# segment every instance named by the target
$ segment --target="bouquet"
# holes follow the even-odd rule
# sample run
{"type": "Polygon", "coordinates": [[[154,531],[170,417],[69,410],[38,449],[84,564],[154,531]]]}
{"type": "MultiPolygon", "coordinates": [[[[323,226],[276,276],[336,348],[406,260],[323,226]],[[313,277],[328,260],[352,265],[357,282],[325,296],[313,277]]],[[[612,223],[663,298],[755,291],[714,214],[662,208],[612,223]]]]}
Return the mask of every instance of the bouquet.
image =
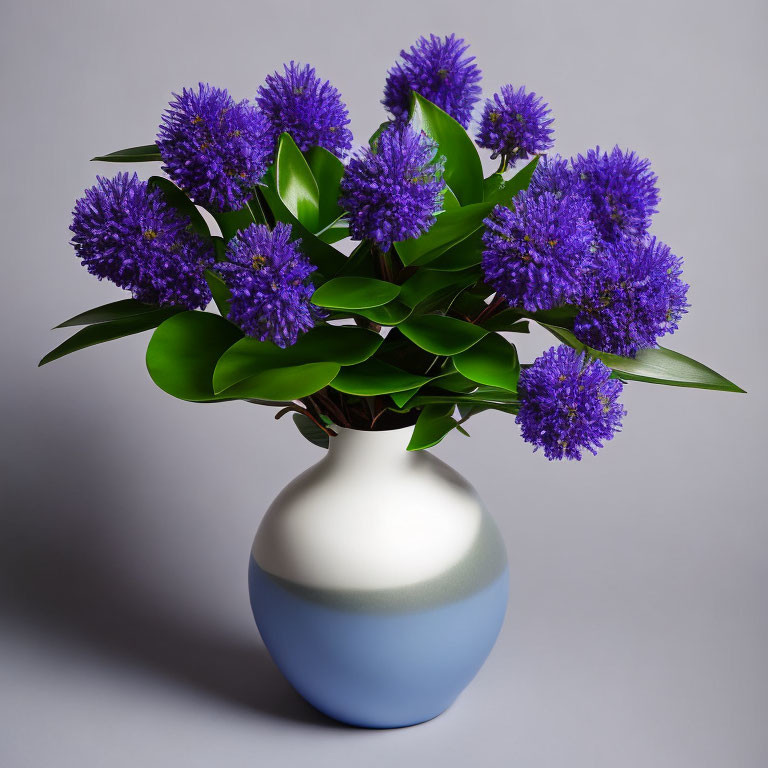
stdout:
{"type": "Polygon", "coordinates": [[[244,401],[278,408],[276,418],[289,413],[303,436],[326,448],[337,427],[376,431],[414,426],[410,451],[432,447],[476,414],[491,410],[515,416],[523,438],[550,459],[580,459],[584,451],[594,452],[619,431],[625,413],[619,397],[627,380],[739,392],[744,391],[704,365],[658,345],[658,339],[674,332],[689,307],[680,258],[648,231],[660,196],[649,161],[628,150],[592,148],[568,160],[553,153],[553,121],[548,103],[526,88],[506,85],[481,104],[481,73],[462,38],[433,36],[419,39],[388,71],[382,103],[389,115],[365,145],[353,152],[348,112],[339,92],[310,66],[291,63],[267,77],[253,100],[236,101],[227,91],[204,83],[173,95],[153,143],[94,158],[109,163],[161,162],[163,173],[143,181],[134,173],[101,178],[75,204],[71,229],[75,253],[90,273],[130,292],[132,297],[79,314],[58,327],[85,326],[41,360],[43,364],[85,347],[153,329],[145,360],[151,378],[165,392],[190,402],[244,401]],[[557,343],[531,363],[520,363],[513,339],[533,322],[550,331],[557,343]],[[499,160],[498,170],[485,178],[478,149],[499,160]]]}

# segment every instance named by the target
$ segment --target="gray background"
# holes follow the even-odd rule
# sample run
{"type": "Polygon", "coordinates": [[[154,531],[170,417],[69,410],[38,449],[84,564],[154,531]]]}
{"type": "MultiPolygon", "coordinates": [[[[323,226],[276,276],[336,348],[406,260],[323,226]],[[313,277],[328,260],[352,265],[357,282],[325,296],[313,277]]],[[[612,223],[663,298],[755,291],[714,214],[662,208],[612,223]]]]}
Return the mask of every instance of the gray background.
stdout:
{"type": "MultiPolygon", "coordinates": [[[[0,673],[0,763],[5,767],[69,766],[438,765],[699,768],[762,768],[768,764],[766,553],[765,232],[766,4],[757,0],[726,3],[522,2],[184,2],[4,2],[0,35],[2,132],[2,487],[0,673]],[[485,73],[486,94],[508,81],[539,91],[553,106],[558,150],[565,154],[618,142],[652,158],[664,195],[654,231],[684,256],[693,308],[669,345],[709,364],[751,392],[746,396],[633,384],[626,389],[626,430],[595,459],[552,465],[520,441],[512,418],[485,415],[471,422],[472,440],[453,435],[435,451],[473,481],[503,528],[511,563],[512,591],[506,626],[488,664],[448,713],[427,725],[388,733],[338,727],[306,707],[283,681],[261,647],[248,607],[245,573],[251,539],[269,499],[320,454],[269,411],[243,404],[203,406],[177,402],[152,386],[143,366],[146,335],[91,349],[37,371],[36,361],[65,335],[47,329],[79,311],[121,297],[121,292],[86,275],[67,244],[71,204],[105,167],[87,163],[92,155],[151,141],[170,91],[203,80],[228,87],[237,98],[252,97],[266,73],[292,57],[311,62],[338,86],[350,107],[356,139],[362,142],[381,120],[380,95],[387,68],[402,47],[427,32],[464,34],[485,73]]],[[[538,333],[521,345],[529,357],[551,342],[538,333]]]]}

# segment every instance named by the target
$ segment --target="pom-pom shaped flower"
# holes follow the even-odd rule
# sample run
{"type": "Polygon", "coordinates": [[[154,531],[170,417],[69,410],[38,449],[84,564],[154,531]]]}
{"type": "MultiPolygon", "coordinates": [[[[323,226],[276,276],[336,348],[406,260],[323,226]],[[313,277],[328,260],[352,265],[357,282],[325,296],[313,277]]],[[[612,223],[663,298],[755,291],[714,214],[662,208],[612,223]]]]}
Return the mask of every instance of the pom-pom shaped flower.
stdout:
{"type": "Polygon", "coordinates": [[[598,350],[634,357],[639,349],[656,346],[656,339],[677,329],[679,320],[687,310],[687,284],[681,280],[682,260],[670,252],[668,246],[653,237],[642,241],[624,240],[612,245],[599,255],[594,264],[585,274],[581,310],[575,319],[574,332],[581,341],[598,350]]]}
{"type": "Polygon", "coordinates": [[[235,102],[226,90],[200,83],[198,91],[184,89],[180,95],[176,94],[163,116],[157,139],[157,143],[164,163],[163,170],[198,204],[216,211],[236,210],[243,207],[266,170],[272,151],[272,142],[266,121],[256,108],[245,101],[235,102]]]}
{"type": "Polygon", "coordinates": [[[428,38],[420,37],[408,52],[401,50],[402,61],[396,63],[389,71],[385,86],[383,104],[397,120],[407,118],[411,101],[411,92],[415,91],[445,111],[466,128],[471,121],[473,106],[480,99],[481,89],[479,85],[481,73],[475,63],[475,56],[464,56],[469,46],[463,39],[451,34],[444,38],[433,35],[428,38]]]}
{"type": "Polygon", "coordinates": [[[528,368],[521,372],[518,388],[520,406],[516,421],[520,426],[523,439],[535,446],[534,452],[541,447],[549,460],[566,458],[580,460],[584,449],[594,454],[621,429],[621,421],[625,412],[618,398],[622,390],[622,382],[611,378],[611,370],[599,360],[588,358],[569,347],[560,346],[546,351],[528,368]]]}
{"type": "Polygon", "coordinates": [[[632,151],[623,152],[617,145],[610,153],[601,153],[599,147],[588,151],[585,157],[580,155],[571,163],[592,205],[592,218],[601,237],[608,242],[614,242],[623,236],[636,237],[644,235],[647,231],[659,200],[656,175],[650,170],[650,160],[640,158],[632,151]]]}
{"type": "Polygon", "coordinates": [[[528,191],[531,195],[538,196],[547,191],[559,199],[566,195],[583,194],[577,176],[570,166],[569,161],[557,154],[545,156],[540,158],[532,176],[528,191]]]}
{"type": "Polygon", "coordinates": [[[301,67],[291,60],[290,65],[284,65],[284,74],[274,73],[266,77],[266,84],[260,87],[256,100],[270,126],[273,144],[282,132],[288,132],[302,151],[306,151],[315,146],[323,147],[342,158],[352,145],[352,133],[346,126],[349,122],[348,111],[341,99],[339,91],[327,81],[323,82],[316,74],[315,69],[307,64],[301,67]]]}
{"type": "Polygon", "coordinates": [[[514,211],[499,204],[485,222],[486,229],[483,235],[484,248],[482,265],[486,281],[513,306],[521,306],[530,311],[549,309],[560,304],[578,300],[581,284],[581,268],[595,241],[595,232],[588,219],[589,207],[583,197],[569,196],[558,199],[548,191],[537,196],[523,191],[514,198],[514,211]]]}
{"type": "Polygon", "coordinates": [[[492,150],[491,159],[501,156],[505,165],[514,165],[518,159],[526,159],[529,155],[543,152],[553,146],[550,112],[549,106],[533,92],[527,93],[524,87],[516,89],[511,85],[506,85],[490,99],[486,100],[477,135],[477,145],[492,150]]]}
{"type": "Polygon", "coordinates": [[[340,186],[341,191],[340,204],[350,215],[349,229],[351,237],[356,240],[368,238],[384,250],[388,250],[392,243],[418,236],[429,229],[435,221],[435,215],[441,208],[445,184],[442,175],[442,158],[435,163],[436,148],[426,135],[416,133],[410,125],[403,123],[393,123],[380,134],[375,149],[365,148],[350,160],[340,186]]]}
{"type": "Polygon", "coordinates": [[[214,261],[212,247],[189,229],[190,221],[166,204],[159,190],[150,187],[135,174],[120,173],[113,179],[97,177],[97,184],[88,190],[75,204],[71,229],[73,233],[72,242],[77,255],[90,273],[101,279],[108,279],[121,288],[131,291],[137,300],[152,304],[184,306],[189,309],[203,308],[212,299],[203,271],[214,261]]]}
{"type": "Polygon", "coordinates": [[[230,311],[227,317],[247,334],[262,341],[269,340],[283,348],[294,344],[300,334],[312,328],[323,312],[309,303],[315,287],[307,280],[315,268],[299,250],[300,240],[291,241],[291,226],[278,222],[271,232],[267,226],[252,224],[231,239],[226,250],[227,262],[218,263],[215,268],[222,276],[231,293],[230,311]]]}

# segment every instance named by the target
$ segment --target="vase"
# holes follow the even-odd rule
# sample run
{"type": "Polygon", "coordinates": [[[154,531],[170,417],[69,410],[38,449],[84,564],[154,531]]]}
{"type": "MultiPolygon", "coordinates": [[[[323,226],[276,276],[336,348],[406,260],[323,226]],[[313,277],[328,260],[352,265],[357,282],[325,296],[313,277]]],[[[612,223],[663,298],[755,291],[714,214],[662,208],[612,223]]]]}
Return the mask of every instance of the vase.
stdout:
{"type": "Polygon", "coordinates": [[[461,475],[427,451],[406,451],[414,427],[378,432],[338,429],[324,458],[289,483],[270,506],[255,536],[249,568],[249,589],[253,613],[263,641],[278,668],[303,698],[331,718],[365,728],[394,728],[422,723],[442,713],[472,680],[491,651],[503,622],[508,597],[509,577],[505,549],[498,529],[473,488],[461,475]]]}

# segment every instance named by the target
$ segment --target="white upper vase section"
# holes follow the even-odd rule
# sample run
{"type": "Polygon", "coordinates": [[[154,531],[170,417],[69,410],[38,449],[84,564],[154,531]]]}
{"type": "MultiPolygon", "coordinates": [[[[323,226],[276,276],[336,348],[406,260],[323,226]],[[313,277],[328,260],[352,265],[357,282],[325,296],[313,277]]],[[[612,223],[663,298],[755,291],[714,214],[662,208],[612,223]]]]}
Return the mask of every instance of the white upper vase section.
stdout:
{"type": "Polygon", "coordinates": [[[459,474],[426,451],[406,452],[413,428],[376,432],[339,429],[325,457],[290,483],[273,502],[260,525],[253,546],[253,558],[264,571],[305,587],[324,589],[367,590],[399,588],[437,577],[458,563],[470,551],[478,535],[483,517],[483,506],[474,490],[459,474]]]}

